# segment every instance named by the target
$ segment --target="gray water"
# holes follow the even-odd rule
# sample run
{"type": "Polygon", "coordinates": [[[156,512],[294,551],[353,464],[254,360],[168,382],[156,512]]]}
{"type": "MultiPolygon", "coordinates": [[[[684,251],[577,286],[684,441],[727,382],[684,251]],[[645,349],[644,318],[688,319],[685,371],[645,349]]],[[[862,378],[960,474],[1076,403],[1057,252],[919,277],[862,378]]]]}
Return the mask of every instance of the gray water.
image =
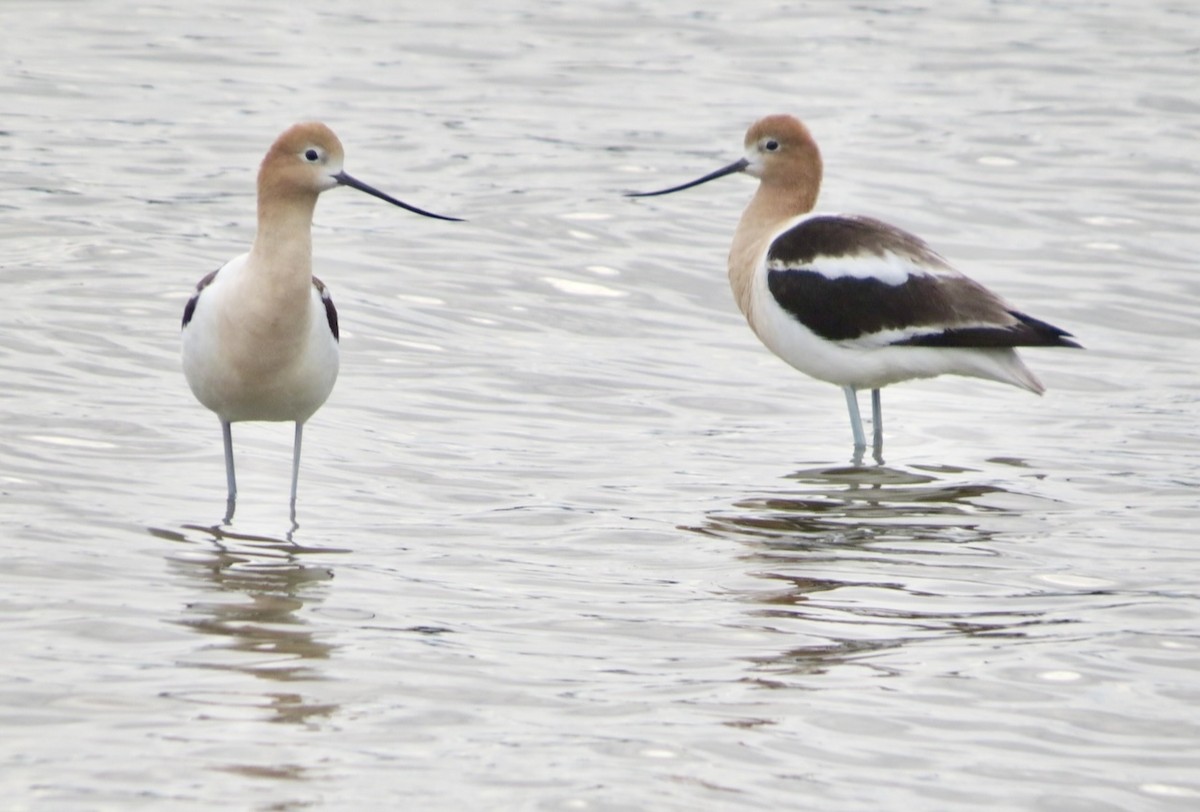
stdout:
{"type": "Polygon", "coordinates": [[[0,795],[4,809],[1145,810],[1200,808],[1200,467],[1198,463],[1200,12],[1187,2],[635,3],[253,3],[9,2],[2,6],[0,266],[0,795]],[[1075,332],[1087,351],[1029,350],[1025,358],[1050,389],[1045,397],[966,378],[916,382],[885,390],[886,463],[854,466],[842,394],[793,372],[760,346],[736,311],[723,274],[728,239],[754,182],[736,177],[667,198],[635,202],[620,195],[688,180],[738,157],[745,126],[774,111],[808,121],[827,158],[822,208],[876,215],[921,234],[958,266],[1030,313],[1075,332]],[[347,190],[322,197],[314,231],[317,273],[330,285],[342,316],[343,368],[334,395],[307,427],[297,521],[289,521],[290,425],[235,426],[241,492],[236,519],[226,526],[219,423],[192,399],[178,365],[179,315],[194,283],[253,239],[255,166],[282,128],[310,117],[329,122],[346,146],[349,172],[410,202],[469,222],[426,221],[347,190]]]}

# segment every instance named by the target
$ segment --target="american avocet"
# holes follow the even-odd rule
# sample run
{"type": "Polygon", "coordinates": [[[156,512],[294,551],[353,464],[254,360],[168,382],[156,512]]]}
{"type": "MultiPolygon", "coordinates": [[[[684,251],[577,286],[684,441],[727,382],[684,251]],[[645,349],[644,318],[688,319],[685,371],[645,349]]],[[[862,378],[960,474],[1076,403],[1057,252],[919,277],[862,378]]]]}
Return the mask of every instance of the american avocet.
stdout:
{"type": "Polygon", "coordinates": [[[226,522],[232,518],[237,494],[230,424],[240,421],[291,421],[295,423],[291,495],[293,515],[296,501],[303,425],[330,396],[339,368],[338,317],[328,290],[312,273],[311,225],[318,194],[340,186],[349,186],[425,217],[457,221],[408,205],[356,179],[343,170],[344,149],[335,134],[321,122],[295,124],[280,135],[264,157],[257,178],[257,229],[252,248],[201,279],[184,310],[182,321],[182,358],[185,375],[196,398],[219,417],[223,433],[228,493],[226,522]]]}
{"type": "Polygon", "coordinates": [[[822,162],[817,145],[805,125],[789,115],[770,115],[752,125],[745,136],[746,157],[689,183],[654,192],[630,194],[637,197],[669,194],[741,171],[759,179],[759,187],[743,214],[734,236],[728,262],[729,278],[738,306],[761,341],[790,365],[813,377],[844,388],[856,449],[866,448],[856,391],[872,390],[874,445],[877,459],[882,448],[881,387],[904,380],[952,374],[990,379],[1041,394],[1045,388],[1014,351],[1015,346],[1078,346],[1065,331],[1024,314],[955,269],[915,235],[865,216],[812,213],[822,180],[822,162]]]}

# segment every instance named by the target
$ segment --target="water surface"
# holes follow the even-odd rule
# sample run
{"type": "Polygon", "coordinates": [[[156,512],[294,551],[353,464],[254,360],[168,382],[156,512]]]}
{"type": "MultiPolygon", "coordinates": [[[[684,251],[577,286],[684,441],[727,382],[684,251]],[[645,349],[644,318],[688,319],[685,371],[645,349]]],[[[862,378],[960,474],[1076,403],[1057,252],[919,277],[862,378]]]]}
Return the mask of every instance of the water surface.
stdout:
{"type": "Polygon", "coordinates": [[[1199,15],[1182,3],[737,4],[369,3],[304,9],[279,1],[183,6],[50,1],[6,4],[3,89],[5,173],[0,262],[0,546],[5,562],[0,612],[0,787],[11,809],[868,809],[1159,810],[1200,805],[1197,401],[1198,62],[1199,15]],[[723,274],[729,236],[753,183],[740,177],[651,202],[620,197],[692,178],[737,157],[744,127],[770,111],[807,119],[827,158],[823,208],[877,215],[921,234],[958,266],[1026,310],[1077,334],[1087,352],[1029,351],[1026,359],[1050,388],[1045,398],[965,378],[913,383],[885,391],[885,463],[853,466],[841,393],[792,372],[759,345],[734,308],[723,274]],[[470,222],[425,221],[350,192],[322,197],[314,233],[317,266],[341,311],[343,368],[334,396],[307,428],[297,527],[289,521],[290,426],[236,426],[241,499],[226,526],[219,424],[192,400],[178,366],[179,315],[193,284],[253,239],[253,170],[278,131],[306,117],[326,120],[345,142],[349,172],[405,200],[470,222]]]}

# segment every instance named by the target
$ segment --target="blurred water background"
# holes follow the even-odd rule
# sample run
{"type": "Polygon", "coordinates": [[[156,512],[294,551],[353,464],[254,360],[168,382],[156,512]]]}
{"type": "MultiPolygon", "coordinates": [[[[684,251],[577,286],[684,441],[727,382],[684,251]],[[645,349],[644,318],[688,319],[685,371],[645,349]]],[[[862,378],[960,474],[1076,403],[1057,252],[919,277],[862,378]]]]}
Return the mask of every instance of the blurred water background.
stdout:
{"type": "Polygon", "coordinates": [[[2,8],[0,259],[0,788],[6,809],[1025,810],[1188,810],[1200,807],[1200,467],[1198,463],[1200,10],[1185,2],[560,2],[352,3],[9,0],[2,8]],[[1044,399],[987,382],[945,378],[887,390],[885,464],[854,467],[842,394],[791,371],[758,344],[735,309],[723,273],[728,240],[754,182],[738,177],[668,198],[634,202],[620,195],[688,180],[738,157],[746,125],[774,111],[806,119],[826,154],[825,209],[873,214],[921,234],[959,267],[1032,314],[1073,331],[1088,351],[1028,351],[1025,358],[1050,388],[1044,399]],[[331,124],[347,148],[347,171],[407,201],[469,222],[425,221],[349,191],[323,196],[315,220],[316,267],[340,306],[344,366],[332,398],[307,427],[297,527],[287,519],[291,426],[238,425],[239,512],[226,526],[219,423],[192,399],[178,366],[179,313],[196,280],[248,246],[254,231],[254,172],[267,146],[286,125],[313,117],[331,124]]]}

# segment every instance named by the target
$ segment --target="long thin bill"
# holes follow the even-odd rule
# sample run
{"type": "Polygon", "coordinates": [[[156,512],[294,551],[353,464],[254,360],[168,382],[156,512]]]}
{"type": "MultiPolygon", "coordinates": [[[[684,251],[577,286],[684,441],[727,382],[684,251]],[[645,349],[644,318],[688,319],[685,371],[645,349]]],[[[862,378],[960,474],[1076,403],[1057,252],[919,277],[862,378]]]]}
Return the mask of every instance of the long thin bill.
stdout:
{"type": "Polygon", "coordinates": [[[463,221],[459,218],[445,216],[429,212],[403,202],[349,175],[343,171],[333,176],[338,183],[361,191],[414,213],[431,218],[449,221],[463,221]]]}
{"type": "Polygon", "coordinates": [[[691,188],[721,177],[743,171],[747,168],[749,162],[745,157],[724,167],[693,181],[658,191],[642,193],[625,193],[630,197],[645,197],[663,195],[691,188]]]}

